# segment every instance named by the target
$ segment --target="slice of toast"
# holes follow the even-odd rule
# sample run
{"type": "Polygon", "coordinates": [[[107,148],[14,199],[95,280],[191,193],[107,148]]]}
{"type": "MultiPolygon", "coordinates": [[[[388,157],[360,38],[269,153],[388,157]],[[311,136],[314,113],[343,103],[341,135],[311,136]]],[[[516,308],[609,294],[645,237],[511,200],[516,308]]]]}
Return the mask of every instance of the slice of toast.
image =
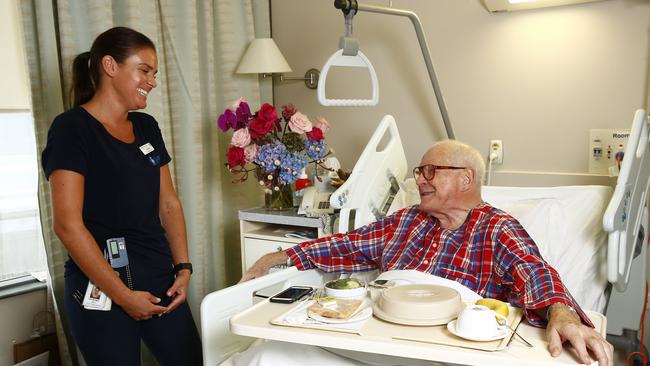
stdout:
{"type": "Polygon", "coordinates": [[[326,304],[316,303],[307,308],[309,312],[328,318],[345,319],[349,318],[357,312],[363,303],[363,300],[341,299],[336,299],[333,301],[328,301],[326,304]]]}

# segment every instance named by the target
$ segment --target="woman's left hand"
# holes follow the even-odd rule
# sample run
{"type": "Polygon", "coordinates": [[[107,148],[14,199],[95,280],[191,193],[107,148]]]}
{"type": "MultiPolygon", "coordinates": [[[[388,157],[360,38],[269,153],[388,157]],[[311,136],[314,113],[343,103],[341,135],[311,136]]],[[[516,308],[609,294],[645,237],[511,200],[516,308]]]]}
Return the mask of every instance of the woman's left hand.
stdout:
{"type": "Polygon", "coordinates": [[[187,294],[187,290],[190,278],[190,274],[189,270],[180,270],[176,275],[175,280],[173,284],[165,294],[173,299],[171,303],[167,307],[167,311],[165,312],[170,312],[186,301],[187,294]]]}

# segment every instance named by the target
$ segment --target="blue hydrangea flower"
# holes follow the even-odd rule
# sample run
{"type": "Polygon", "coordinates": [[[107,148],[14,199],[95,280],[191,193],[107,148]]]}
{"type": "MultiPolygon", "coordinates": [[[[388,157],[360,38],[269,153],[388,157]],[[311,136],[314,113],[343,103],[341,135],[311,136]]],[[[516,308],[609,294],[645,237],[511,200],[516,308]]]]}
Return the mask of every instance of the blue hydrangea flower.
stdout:
{"type": "Polygon", "coordinates": [[[327,154],[328,150],[327,146],[324,140],[316,141],[308,140],[308,139],[304,141],[305,151],[308,156],[313,160],[319,160],[323,158],[327,154]]]}
{"type": "Polygon", "coordinates": [[[257,157],[255,159],[255,163],[262,167],[265,172],[271,172],[278,168],[281,163],[286,159],[289,153],[285,145],[278,141],[276,141],[273,143],[267,144],[260,147],[257,157]]]}
{"type": "Polygon", "coordinates": [[[308,162],[307,158],[304,154],[293,152],[285,155],[281,161],[279,179],[280,183],[285,184],[290,184],[296,181],[297,177],[301,170],[307,166],[308,162]]]}

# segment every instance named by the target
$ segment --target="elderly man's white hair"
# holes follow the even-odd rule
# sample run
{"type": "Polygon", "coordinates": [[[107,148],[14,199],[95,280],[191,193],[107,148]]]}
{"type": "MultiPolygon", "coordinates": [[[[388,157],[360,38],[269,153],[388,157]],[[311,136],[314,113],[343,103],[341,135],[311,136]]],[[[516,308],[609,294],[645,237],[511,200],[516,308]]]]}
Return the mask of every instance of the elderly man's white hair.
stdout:
{"type": "Polygon", "coordinates": [[[471,168],[476,174],[475,184],[480,187],[483,183],[485,171],[485,164],[482,156],[476,149],[469,145],[456,140],[444,140],[434,143],[429,150],[435,149],[444,151],[447,159],[447,164],[454,166],[459,166],[471,168]]]}

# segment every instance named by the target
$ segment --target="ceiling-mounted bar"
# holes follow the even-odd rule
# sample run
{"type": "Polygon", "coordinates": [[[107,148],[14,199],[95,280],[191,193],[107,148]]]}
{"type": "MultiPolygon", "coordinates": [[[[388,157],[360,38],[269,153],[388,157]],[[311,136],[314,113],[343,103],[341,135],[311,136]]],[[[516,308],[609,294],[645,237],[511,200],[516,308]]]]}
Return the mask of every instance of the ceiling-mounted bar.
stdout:
{"type": "Polygon", "coordinates": [[[355,0],[335,0],[334,4],[336,8],[342,10],[344,14],[348,14],[352,10],[357,12],[362,11],[408,17],[411,21],[414,27],[430,79],[448,137],[450,139],[456,139],[449,118],[446,106],[433,66],[431,59],[428,45],[418,15],[411,11],[381,6],[367,5],[360,4],[355,0]]]}

